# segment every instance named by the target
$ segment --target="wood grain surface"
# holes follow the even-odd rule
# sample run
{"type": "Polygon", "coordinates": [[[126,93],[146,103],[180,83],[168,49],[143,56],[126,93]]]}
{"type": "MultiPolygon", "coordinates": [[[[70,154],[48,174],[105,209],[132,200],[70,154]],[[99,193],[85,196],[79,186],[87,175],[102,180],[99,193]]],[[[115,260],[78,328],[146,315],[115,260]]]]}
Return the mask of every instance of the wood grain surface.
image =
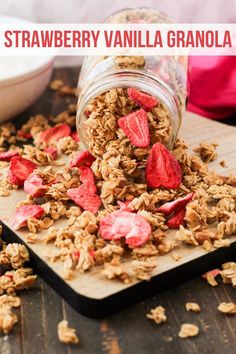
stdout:
{"type": "MultiPolygon", "coordinates": [[[[15,327],[12,333],[8,335],[0,335],[0,354],[7,354],[12,353],[16,354],[41,353],[51,354],[70,353],[107,353],[111,354],[128,353],[203,353],[222,353],[226,351],[230,354],[235,352],[236,336],[236,317],[228,317],[221,314],[217,311],[218,304],[222,301],[235,301],[235,290],[228,285],[221,284],[215,288],[210,287],[202,279],[199,278],[129,308],[101,321],[90,319],[78,314],[73,310],[48,286],[40,278],[33,290],[21,293],[22,305],[19,311],[19,322],[15,327]],[[70,325],[76,329],[80,338],[80,346],[67,346],[58,342],[57,335],[57,323],[64,318],[68,319],[70,325]],[[159,304],[165,307],[168,319],[164,325],[159,326],[144,317],[148,311],[159,304]],[[200,334],[197,338],[182,340],[177,337],[181,324],[186,322],[198,325],[200,329],[200,334]],[[202,309],[201,314],[187,313],[184,304],[189,301],[197,301],[202,309]]],[[[54,114],[63,109],[63,100],[47,91],[40,100],[28,111],[19,118],[19,122],[30,115],[35,113],[54,114]]],[[[234,128],[221,125],[222,129],[218,129],[217,136],[218,141],[227,143],[228,150],[226,154],[219,149],[219,159],[225,159],[235,170],[236,162],[234,158],[235,144],[235,133],[234,128]]],[[[79,69],[72,69],[57,69],[54,73],[54,77],[63,79],[67,84],[76,85],[79,69]]],[[[216,137],[215,132],[210,121],[202,119],[201,141],[209,136],[212,131],[216,137]]],[[[193,116],[192,120],[187,122],[192,126],[192,133],[190,137],[193,144],[199,141],[199,132],[196,128],[196,121],[193,116]]],[[[188,120],[192,117],[188,116],[185,121],[188,120]]],[[[66,102],[71,100],[65,97],[66,102]]]]}

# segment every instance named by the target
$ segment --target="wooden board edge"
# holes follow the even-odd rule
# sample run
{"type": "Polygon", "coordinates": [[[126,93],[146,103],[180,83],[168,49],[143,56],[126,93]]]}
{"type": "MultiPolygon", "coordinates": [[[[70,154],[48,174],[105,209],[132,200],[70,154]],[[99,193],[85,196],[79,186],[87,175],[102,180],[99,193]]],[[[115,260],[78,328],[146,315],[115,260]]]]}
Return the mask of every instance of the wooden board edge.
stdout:
{"type": "Polygon", "coordinates": [[[3,228],[3,232],[2,237],[5,242],[17,242],[25,245],[29,251],[31,258],[30,264],[39,275],[66,301],[78,312],[88,317],[95,318],[104,318],[127,307],[166,290],[173,288],[198,276],[211,269],[218,267],[226,261],[235,261],[236,257],[236,241],[226,248],[221,248],[199,257],[187,263],[152,277],[150,281],[142,281],[137,283],[130,287],[102,299],[96,299],[87,297],[76,292],[58,275],[21,239],[9,228],[1,221],[3,228]]]}

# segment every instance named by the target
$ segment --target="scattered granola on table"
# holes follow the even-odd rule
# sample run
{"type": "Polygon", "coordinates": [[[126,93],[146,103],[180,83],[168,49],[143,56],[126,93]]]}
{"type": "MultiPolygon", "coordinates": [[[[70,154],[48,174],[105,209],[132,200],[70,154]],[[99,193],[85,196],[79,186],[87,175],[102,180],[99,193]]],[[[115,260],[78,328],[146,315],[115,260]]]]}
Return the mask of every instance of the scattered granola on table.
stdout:
{"type": "Polygon", "coordinates": [[[191,324],[185,323],[187,324],[182,324],[180,331],[178,334],[179,337],[183,339],[190,337],[193,337],[198,335],[199,333],[199,329],[196,325],[192,324],[191,324]]]}
{"type": "Polygon", "coordinates": [[[208,162],[215,160],[217,156],[217,154],[215,150],[218,145],[217,143],[201,142],[198,147],[196,147],[193,151],[199,154],[203,161],[208,162]]]}
{"type": "Polygon", "coordinates": [[[58,325],[58,337],[60,341],[66,344],[77,344],[79,343],[79,339],[76,333],[76,330],[68,326],[68,321],[64,320],[62,320],[58,325]]]}
{"type": "Polygon", "coordinates": [[[231,284],[235,289],[236,285],[236,262],[227,262],[222,265],[222,269],[220,273],[221,276],[224,283],[226,283],[231,284]]]}
{"type": "Polygon", "coordinates": [[[145,316],[149,319],[153,320],[156,324],[160,324],[166,321],[167,319],[166,314],[165,316],[165,311],[164,307],[160,306],[158,306],[155,308],[150,310],[150,313],[149,313],[145,316]]]}

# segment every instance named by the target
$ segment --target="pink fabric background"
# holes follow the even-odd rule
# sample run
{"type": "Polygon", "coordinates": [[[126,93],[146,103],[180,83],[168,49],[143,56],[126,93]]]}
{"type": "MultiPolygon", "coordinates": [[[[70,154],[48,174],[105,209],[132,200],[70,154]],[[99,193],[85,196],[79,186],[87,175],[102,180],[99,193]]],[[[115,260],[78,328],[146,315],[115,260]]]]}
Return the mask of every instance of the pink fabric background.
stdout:
{"type": "Polygon", "coordinates": [[[189,110],[204,116],[215,119],[220,119],[228,117],[236,116],[236,56],[228,57],[200,57],[196,56],[190,58],[190,90],[188,108],[189,110]]]}

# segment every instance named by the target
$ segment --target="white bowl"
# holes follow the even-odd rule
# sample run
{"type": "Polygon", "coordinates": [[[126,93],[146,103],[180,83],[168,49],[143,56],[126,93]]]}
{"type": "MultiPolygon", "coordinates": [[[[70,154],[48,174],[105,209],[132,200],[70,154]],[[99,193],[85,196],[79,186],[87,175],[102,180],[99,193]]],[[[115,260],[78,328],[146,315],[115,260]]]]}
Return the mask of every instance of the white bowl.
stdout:
{"type": "MultiPolygon", "coordinates": [[[[53,68],[54,57],[50,56],[20,56],[16,57],[10,56],[0,56],[0,123],[11,118],[22,112],[35,102],[41,95],[49,83],[53,68]]],[[[6,16],[0,16],[0,23],[21,22],[27,22],[20,19],[6,16]]]]}

